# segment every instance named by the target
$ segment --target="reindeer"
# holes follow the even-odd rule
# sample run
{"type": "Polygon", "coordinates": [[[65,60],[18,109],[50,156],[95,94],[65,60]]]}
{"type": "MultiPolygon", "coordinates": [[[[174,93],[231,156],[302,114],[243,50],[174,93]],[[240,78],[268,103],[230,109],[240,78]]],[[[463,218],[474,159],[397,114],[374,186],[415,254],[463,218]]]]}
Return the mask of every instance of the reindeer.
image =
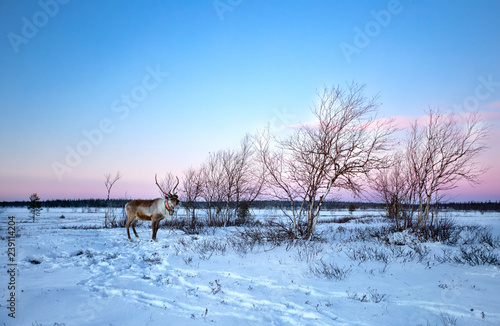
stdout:
{"type": "Polygon", "coordinates": [[[179,204],[178,196],[174,193],[179,183],[179,179],[176,176],[177,182],[171,191],[167,192],[158,184],[157,177],[155,174],[155,180],[156,184],[165,198],[159,198],[152,200],[135,200],[128,202],[125,206],[128,218],[127,219],[126,227],[129,240],[132,240],[130,234],[129,229],[130,225],[136,237],[139,237],[135,229],[135,224],[138,219],[145,221],[152,221],[152,240],[156,242],[156,236],[159,226],[160,221],[166,218],[168,222],[172,220],[175,206],[179,204]]]}

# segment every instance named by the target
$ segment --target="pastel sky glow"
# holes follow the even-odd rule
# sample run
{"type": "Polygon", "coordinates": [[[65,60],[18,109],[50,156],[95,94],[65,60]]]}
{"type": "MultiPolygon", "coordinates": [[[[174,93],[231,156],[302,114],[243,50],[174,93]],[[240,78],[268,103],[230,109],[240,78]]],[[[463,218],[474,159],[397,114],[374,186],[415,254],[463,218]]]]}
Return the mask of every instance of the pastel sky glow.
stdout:
{"type": "Polygon", "coordinates": [[[242,137],[268,125],[279,134],[286,126],[311,121],[310,107],[315,103],[317,92],[324,87],[354,81],[366,85],[366,95],[380,95],[379,118],[397,117],[401,121],[415,121],[430,107],[462,114],[478,109],[491,128],[491,145],[480,160],[492,168],[483,176],[483,183],[474,187],[464,184],[451,192],[455,200],[500,200],[500,121],[500,19],[500,2],[496,0],[474,1],[394,1],[247,1],[92,1],[41,0],[37,1],[1,1],[0,6],[0,200],[25,200],[35,191],[42,199],[105,198],[104,174],[121,172],[122,176],[111,192],[115,198],[151,198],[159,195],[153,179],[155,174],[163,175],[169,171],[180,176],[188,167],[198,167],[211,152],[238,145],[242,137]]]}

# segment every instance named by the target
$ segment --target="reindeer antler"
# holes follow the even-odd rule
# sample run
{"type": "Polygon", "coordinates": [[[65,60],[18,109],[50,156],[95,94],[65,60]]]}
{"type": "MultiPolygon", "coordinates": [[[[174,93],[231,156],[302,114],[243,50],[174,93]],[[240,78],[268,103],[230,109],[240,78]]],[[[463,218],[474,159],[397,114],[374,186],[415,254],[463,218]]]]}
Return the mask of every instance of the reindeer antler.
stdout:
{"type": "Polygon", "coordinates": [[[176,175],[177,182],[175,186],[174,187],[171,192],[173,193],[171,194],[175,194],[175,190],[179,184],[179,179],[176,175]]]}
{"type": "Polygon", "coordinates": [[[167,192],[161,187],[157,180],[157,174],[155,174],[155,182],[158,187],[163,195],[166,197],[171,196],[173,194],[175,194],[175,190],[179,184],[179,178],[177,177],[176,176],[177,182],[176,184],[171,191],[167,192]]]}
{"type": "Polygon", "coordinates": [[[157,180],[157,174],[155,174],[155,182],[158,187],[160,190],[160,191],[165,197],[168,196],[168,193],[163,190],[163,189],[159,184],[157,180]]]}

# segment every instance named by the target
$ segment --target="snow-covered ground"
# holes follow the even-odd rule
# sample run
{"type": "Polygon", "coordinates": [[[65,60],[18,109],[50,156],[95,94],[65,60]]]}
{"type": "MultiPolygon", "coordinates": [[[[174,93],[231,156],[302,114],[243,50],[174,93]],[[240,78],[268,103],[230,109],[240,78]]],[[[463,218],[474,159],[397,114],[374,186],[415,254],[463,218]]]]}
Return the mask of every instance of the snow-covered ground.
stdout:
{"type": "MultiPolygon", "coordinates": [[[[34,224],[25,208],[0,208],[1,265],[0,288],[0,325],[181,325],[421,325],[500,325],[500,271],[499,266],[460,264],[453,257],[460,257],[460,244],[448,245],[437,242],[417,243],[411,234],[399,233],[382,240],[370,236],[388,225],[381,211],[357,211],[352,215],[359,218],[346,223],[318,224],[318,232],[323,240],[277,246],[265,241],[250,244],[248,237],[250,230],[243,228],[213,228],[196,235],[161,227],[156,242],[151,242],[151,229],[148,223],[138,227],[139,239],[127,242],[126,229],[88,229],[81,226],[103,225],[103,213],[76,209],[44,209],[34,224]],[[15,239],[15,319],[9,317],[10,281],[8,255],[8,216],[14,216],[18,235],[15,239]]],[[[461,240],[462,248],[483,246],[493,255],[499,255],[500,213],[451,212],[447,214],[460,224],[490,226],[493,236],[494,249],[476,239],[461,240]]],[[[257,211],[253,214],[260,219],[270,219],[280,215],[279,211],[257,211]]],[[[324,218],[350,216],[347,211],[325,212],[324,218]]],[[[464,231],[463,237],[474,233],[464,231]]]]}

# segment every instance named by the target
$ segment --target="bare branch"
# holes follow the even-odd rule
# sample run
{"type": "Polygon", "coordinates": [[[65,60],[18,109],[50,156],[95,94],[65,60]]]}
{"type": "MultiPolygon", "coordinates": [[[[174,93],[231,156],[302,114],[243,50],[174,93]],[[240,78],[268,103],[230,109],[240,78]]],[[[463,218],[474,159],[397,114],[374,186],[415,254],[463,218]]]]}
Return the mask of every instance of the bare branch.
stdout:
{"type": "Polygon", "coordinates": [[[113,179],[110,173],[106,174],[105,176],[106,180],[105,182],[105,186],[107,190],[107,199],[109,202],[111,189],[112,188],[116,181],[118,181],[122,176],[119,171],[113,179]]]}

